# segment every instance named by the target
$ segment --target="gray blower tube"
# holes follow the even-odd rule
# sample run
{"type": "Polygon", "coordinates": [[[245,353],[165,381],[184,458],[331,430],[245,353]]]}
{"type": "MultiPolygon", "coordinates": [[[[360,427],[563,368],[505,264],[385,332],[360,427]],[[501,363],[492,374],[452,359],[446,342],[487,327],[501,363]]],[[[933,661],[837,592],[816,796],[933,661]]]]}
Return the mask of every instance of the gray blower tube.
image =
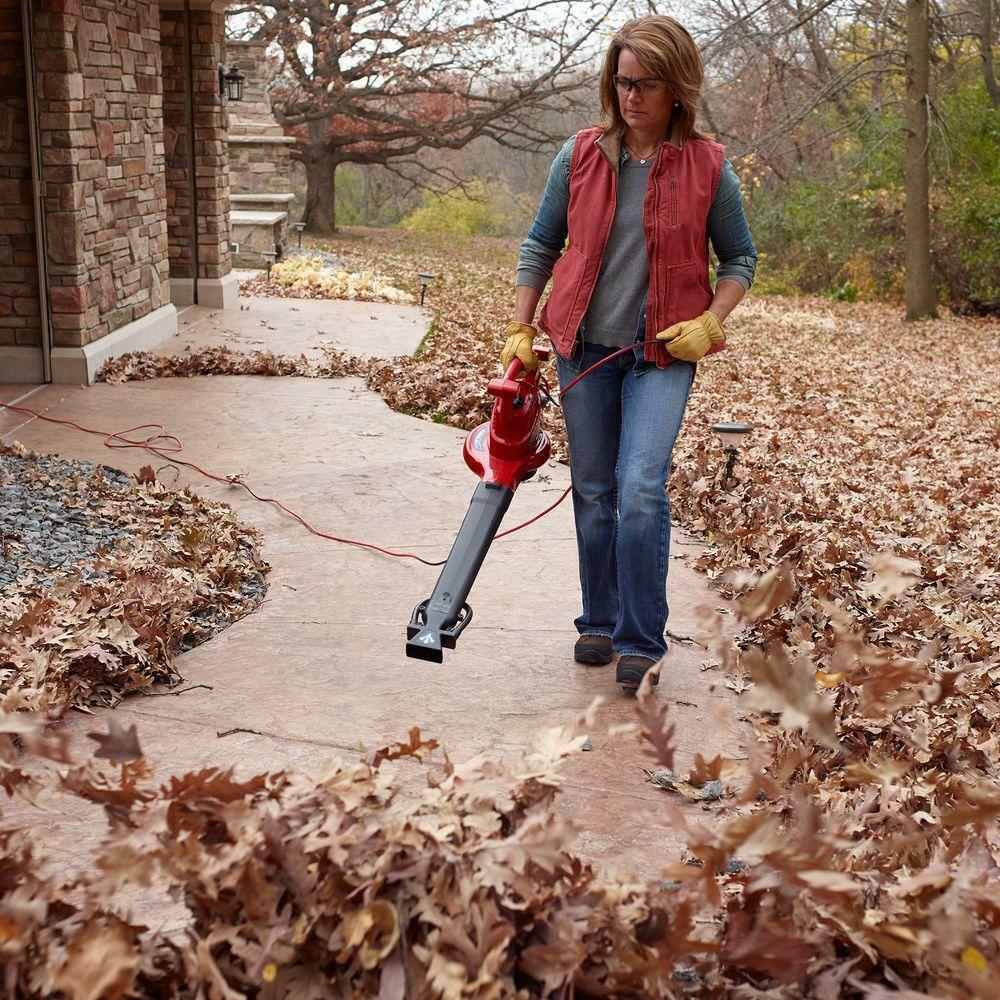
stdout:
{"type": "Polygon", "coordinates": [[[458,636],[471,619],[471,611],[466,602],[485,557],[514,495],[514,491],[498,483],[479,482],[459,532],[430,599],[417,607],[408,629],[407,656],[439,663],[443,662],[442,646],[453,649],[458,636]]]}

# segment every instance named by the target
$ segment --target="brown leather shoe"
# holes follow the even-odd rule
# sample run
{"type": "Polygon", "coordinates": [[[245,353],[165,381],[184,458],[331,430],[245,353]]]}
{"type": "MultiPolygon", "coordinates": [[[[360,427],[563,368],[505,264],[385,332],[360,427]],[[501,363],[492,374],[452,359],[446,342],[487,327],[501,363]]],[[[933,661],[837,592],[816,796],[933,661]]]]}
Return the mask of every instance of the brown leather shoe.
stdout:
{"type": "Polygon", "coordinates": [[[581,635],[574,646],[574,657],[577,662],[589,665],[608,665],[612,660],[614,655],[612,647],[612,641],[610,637],[596,634],[581,635]]]}
{"type": "MultiPolygon", "coordinates": [[[[616,673],[616,680],[622,688],[624,693],[635,693],[648,670],[656,665],[656,661],[646,657],[631,655],[619,657],[616,673]]],[[[657,686],[659,679],[659,674],[652,676],[652,684],[657,686]]]]}

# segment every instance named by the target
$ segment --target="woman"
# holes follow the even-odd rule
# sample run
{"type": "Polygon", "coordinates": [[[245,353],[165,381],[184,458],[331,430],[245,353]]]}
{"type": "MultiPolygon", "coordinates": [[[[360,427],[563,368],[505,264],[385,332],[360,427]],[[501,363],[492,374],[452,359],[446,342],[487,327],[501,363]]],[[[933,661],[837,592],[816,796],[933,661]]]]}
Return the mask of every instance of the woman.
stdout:
{"type": "Polygon", "coordinates": [[[500,358],[505,368],[516,355],[530,371],[538,364],[531,347],[539,328],[550,336],[556,351],[559,382],[562,387],[590,365],[631,344],[651,339],[598,368],[563,398],[568,437],[583,605],[574,656],[582,664],[608,664],[618,653],[617,680],[625,691],[635,691],[646,672],[667,652],[664,634],[668,613],[666,590],[670,535],[670,507],[665,485],[672,453],[700,358],[725,349],[724,322],[754,281],[757,255],[745,220],[739,183],[722,147],[694,129],[704,69],[691,35],[671,17],[655,15],[628,22],[611,41],[600,77],[602,122],[571,137],[554,160],[538,213],[521,250],[517,272],[515,313],[500,358]],[[708,240],[719,259],[714,292],[708,277],[708,240]],[[535,327],[535,310],[550,276],[554,286],[535,327]]]}

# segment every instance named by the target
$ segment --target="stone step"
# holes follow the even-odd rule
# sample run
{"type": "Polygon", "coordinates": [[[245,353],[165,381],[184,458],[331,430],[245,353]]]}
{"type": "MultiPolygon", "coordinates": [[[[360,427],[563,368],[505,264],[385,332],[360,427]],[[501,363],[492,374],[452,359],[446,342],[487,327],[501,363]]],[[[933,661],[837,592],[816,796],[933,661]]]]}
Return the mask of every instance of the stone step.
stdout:
{"type": "Polygon", "coordinates": [[[272,119],[231,118],[229,125],[230,133],[253,135],[271,135],[284,136],[284,132],[281,126],[272,119]]]}
{"type": "Polygon", "coordinates": [[[287,212],[249,211],[239,210],[231,212],[230,216],[232,225],[255,225],[272,226],[278,224],[287,218],[287,212]]]}
{"type": "Polygon", "coordinates": [[[292,193],[245,193],[241,194],[232,194],[229,201],[234,205],[248,205],[252,204],[271,205],[290,205],[296,196],[292,193]]]}
{"type": "Polygon", "coordinates": [[[297,141],[294,137],[281,135],[251,135],[229,132],[227,139],[230,144],[249,145],[294,145],[297,141]]]}

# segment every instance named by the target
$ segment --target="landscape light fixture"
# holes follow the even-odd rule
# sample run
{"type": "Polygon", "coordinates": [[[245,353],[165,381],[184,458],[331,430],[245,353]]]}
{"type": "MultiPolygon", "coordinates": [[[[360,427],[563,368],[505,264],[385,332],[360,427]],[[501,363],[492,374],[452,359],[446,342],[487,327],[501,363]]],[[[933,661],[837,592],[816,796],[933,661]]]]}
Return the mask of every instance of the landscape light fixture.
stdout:
{"type": "Polygon", "coordinates": [[[711,428],[720,438],[724,446],[724,452],[727,457],[727,462],[723,482],[724,486],[731,478],[740,447],[745,436],[753,430],[751,425],[744,423],[731,423],[726,422],[713,424],[711,428]]]}
{"type": "Polygon", "coordinates": [[[426,291],[430,284],[432,282],[438,278],[438,274],[426,273],[418,273],[421,282],[420,289],[420,298],[419,302],[420,306],[423,306],[426,291]]]}
{"type": "Polygon", "coordinates": [[[298,248],[301,249],[302,245],[302,234],[307,224],[303,221],[294,222],[293,225],[297,232],[298,236],[298,248]]]}
{"type": "Polygon", "coordinates": [[[245,74],[234,64],[227,69],[221,62],[218,67],[220,95],[226,95],[230,101],[243,101],[245,74]]]}
{"type": "Polygon", "coordinates": [[[276,250],[271,250],[269,251],[263,251],[261,255],[265,258],[267,273],[267,280],[270,281],[271,272],[272,266],[278,255],[276,250]]]}

